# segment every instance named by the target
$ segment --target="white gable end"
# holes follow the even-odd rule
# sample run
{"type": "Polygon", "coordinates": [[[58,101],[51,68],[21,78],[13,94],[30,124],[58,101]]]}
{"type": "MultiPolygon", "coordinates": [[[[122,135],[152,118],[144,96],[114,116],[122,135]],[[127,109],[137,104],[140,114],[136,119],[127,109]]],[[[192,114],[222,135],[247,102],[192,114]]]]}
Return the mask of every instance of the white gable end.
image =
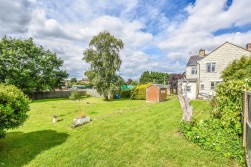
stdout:
{"type": "Polygon", "coordinates": [[[222,81],[221,74],[224,69],[234,60],[239,59],[243,56],[250,56],[250,52],[240,47],[234,45],[230,43],[226,42],[218,48],[209,54],[204,58],[198,62],[199,70],[198,69],[199,75],[199,86],[198,84],[199,90],[199,94],[203,94],[214,95],[215,91],[213,89],[214,84],[210,82],[217,82],[222,81]],[[200,88],[203,87],[203,89],[200,88]],[[213,66],[215,67],[210,67],[213,66]]]}

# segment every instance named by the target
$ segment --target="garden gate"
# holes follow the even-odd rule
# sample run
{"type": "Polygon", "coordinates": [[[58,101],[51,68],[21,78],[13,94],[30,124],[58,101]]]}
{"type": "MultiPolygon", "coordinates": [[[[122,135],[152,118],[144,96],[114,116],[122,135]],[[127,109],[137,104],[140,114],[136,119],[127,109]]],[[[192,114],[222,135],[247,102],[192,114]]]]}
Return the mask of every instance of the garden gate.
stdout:
{"type": "Polygon", "coordinates": [[[242,117],[243,135],[243,146],[245,147],[246,153],[246,158],[247,166],[250,167],[251,167],[251,92],[244,92],[243,95],[243,106],[242,117]]]}

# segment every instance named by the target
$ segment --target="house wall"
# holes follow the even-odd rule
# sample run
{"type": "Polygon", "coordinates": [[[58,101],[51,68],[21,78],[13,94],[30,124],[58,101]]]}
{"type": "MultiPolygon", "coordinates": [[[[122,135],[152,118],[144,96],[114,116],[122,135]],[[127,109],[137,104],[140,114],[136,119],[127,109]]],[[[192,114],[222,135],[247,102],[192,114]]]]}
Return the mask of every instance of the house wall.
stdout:
{"type": "Polygon", "coordinates": [[[198,93],[197,82],[193,81],[192,83],[191,81],[187,83],[185,82],[184,81],[182,85],[183,93],[184,94],[185,94],[186,86],[190,86],[191,87],[191,91],[190,92],[186,92],[188,98],[191,99],[196,99],[198,95],[198,93]]]}
{"type": "Polygon", "coordinates": [[[199,70],[197,66],[186,66],[186,78],[198,78],[198,71],[199,73],[198,69],[199,70]],[[192,67],[197,67],[197,74],[192,74],[192,67]]]}
{"type": "Polygon", "coordinates": [[[221,74],[221,73],[232,61],[236,59],[240,59],[242,55],[249,56],[250,56],[250,52],[237,46],[231,44],[227,42],[198,62],[199,64],[199,70],[198,70],[200,78],[199,79],[199,94],[200,96],[211,95],[215,95],[215,91],[211,89],[211,81],[222,81],[221,74]],[[210,63],[211,62],[215,62],[216,64],[215,72],[206,72],[206,63],[210,63]],[[204,84],[204,90],[201,90],[201,84],[204,84]]]}

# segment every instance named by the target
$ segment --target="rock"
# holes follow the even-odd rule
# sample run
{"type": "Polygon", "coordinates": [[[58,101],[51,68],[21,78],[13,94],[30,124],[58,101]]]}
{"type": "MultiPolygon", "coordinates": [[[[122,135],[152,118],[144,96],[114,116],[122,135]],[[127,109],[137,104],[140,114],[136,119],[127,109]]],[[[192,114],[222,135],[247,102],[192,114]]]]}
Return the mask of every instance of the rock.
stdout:
{"type": "Polygon", "coordinates": [[[91,121],[90,117],[87,116],[83,118],[76,118],[73,120],[72,127],[76,127],[82,125],[86,123],[89,123],[91,121]]]}

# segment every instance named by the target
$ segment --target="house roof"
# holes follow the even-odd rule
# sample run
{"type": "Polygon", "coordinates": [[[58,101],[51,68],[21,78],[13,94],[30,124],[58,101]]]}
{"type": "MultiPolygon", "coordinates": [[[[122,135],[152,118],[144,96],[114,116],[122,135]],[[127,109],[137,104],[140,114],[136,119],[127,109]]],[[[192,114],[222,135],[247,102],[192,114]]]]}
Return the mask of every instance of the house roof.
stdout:
{"type": "Polygon", "coordinates": [[[197,55],[191,56],[187,64],[187,66],[193,66],[197,65],[197,61],[199,61],[206,57],[208,55],[214,52],[227,43],[228,43],[234,46],[247,51],[250,52],[251,52],[251,51],[248,50],[239,46],[234,44],[227,41],[226,42],[219,46],[208,54],[204,55],[206,56],[201,56],[197,55]]]}
{"type": "Polygon", "coordinates": [[[151,86],[154,86],[160,89],[166,89],[168,88],[164,85],[160,84],[153,84],[147,87],[147,88],[151,86]]]}
{"type": "Polygon", "coordinates": [[[213,53],[214,52],[224,45],[227,44],[227,43],[239,48],[249,52],[251,52],[251,51],[248,50],[244,48],[234,44],[227,41],[226,42],[219,46],[211,52],[209,54],[213,53]]]}
{"type": "Polygon", "coordinates": [[[89,81],[89,79],[87,78],[82,78],[81,81],[89,81]]]}
{"type": "Polygon", "coordinates": [[[187,64],[187,66],[196,66],[197,65],[197,61],[198,61],[204,58],[206,56],[202,56],[204,57],[197,55],[193,55],[195,56],[191,56],[187,64]]]}

